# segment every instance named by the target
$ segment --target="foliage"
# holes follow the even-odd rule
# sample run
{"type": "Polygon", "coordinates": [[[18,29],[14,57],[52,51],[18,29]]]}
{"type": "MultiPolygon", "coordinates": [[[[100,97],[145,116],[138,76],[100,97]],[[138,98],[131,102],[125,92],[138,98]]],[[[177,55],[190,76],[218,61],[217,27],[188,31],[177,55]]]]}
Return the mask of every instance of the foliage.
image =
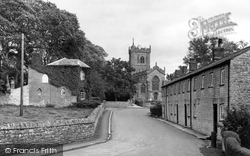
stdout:
{"type": "Polygon", "coordinates": [[[228,111],[228,112],[227,116],[223,122],[224,127],[223,128],[222,130],[227,130],[236,132],[240,137],[243,148],[244,147],[250,148],[250,114],[249,109],[243,106],[242,106],[238,109],[234,108],[228,111]]]}
{"type": "Polygon", "coordinates": [[[157,105],[150,106],[150,111],[152,116],[155,116],[160,117],[162,114],[162,105],[161,104],[157,104],[157,105]]]}
{"type": "Polygon", "coordinates": [[[54,108],[56,106],[53,104],[48,103],[47,102],[46,107],[54,108]]]}
{"type": "Polygon", "coordinates": [[[136,101],[135,99],[135,104],[139,106],[143,107],[143,101],[139,99],[137,99],[136,101]]]}
{"type": "Polygon", "coordinates": [[[119,58],[119,59],[112,58],[112,60],[107,62],[106,66],[104,67],[103,74],[104,79],[106,82],[107,83],[106,88],[106,95],[111,98],[114,97],[115,101],[120,98],[121,100],[123,97],[127,97],[128,98],[123,100],[127,101],[135,92],[135,86],[134,86],[136,82],[135,78],[131,75],[134,70],[129,64],[127,61],[124,61],[119,58]]]}
{"type": "Polygon", "coordinates": [[[81,108],[95,108],[99,106],[101,104],[100,101],[96,100],[85,100],[83,101],[72,103],[74,107],[81,108]]]}
{"type": "MultiPolygon", "coordinates": [[[[212,62],[212,47],[208,45],[208,41],[210,40],[213,44],[216,38],[213,37],[211,38],[207,36],[204,37],[200,38],[195,38],[189,42],[189,45],[187,54],[188,55],[183,58],[184,63],[187,64],[189,63],[189,59],[191,58],[195,58],[196,62],[201,66],[207,65],[208,64],[212,62]]],[[[240,49],[246,47],[246,45],[249,43],[242,41],[241,41],[237,43],[230,41],[226,38],[222,38],[223,40],[223,45],[225,56],[229,55],[234,52],[235,52],[240,49]]]]}
{"type": "MultiPolygon", "coordinates": [[[[94,44],[85,37],[85,33],[80,29],[76,15],[63,10],[58,9],[56,5],[52,3],[39,0],[32,2],[26,2],[19,0],[1,0],[0,3],[1,12],[0,17],[0,59],[3,63],[1,67],[0,77],[6,86],[1,88],[4,93],[8,89],[9,77],[14,77],[16,86],[20,86],[20,72],[21,40],[20,36],[22,32],[25,36],[25,50],[24,63],[26,67],[31,64],[31,53],[36,51],[42,54],[43,58],[43,64],[47,64],[64,57],[69,58],[79,59],[86,63],[93,69],[99,73],[104,65],[107,54],[102,47],[94,44]]],[[[94,77],[99,76],[95,72],[94,77]]]]}

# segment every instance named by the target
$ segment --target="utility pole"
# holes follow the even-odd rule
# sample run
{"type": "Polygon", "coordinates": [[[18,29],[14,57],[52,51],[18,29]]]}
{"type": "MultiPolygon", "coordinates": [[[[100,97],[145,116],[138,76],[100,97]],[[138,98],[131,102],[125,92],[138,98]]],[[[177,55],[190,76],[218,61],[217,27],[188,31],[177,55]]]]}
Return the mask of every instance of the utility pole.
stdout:
{"type": "Polygon", "coordinates": [[[24,57],[24,35],[22,32],[21,39],[22,37],[21,46],[21,84],[20,99],[20,116],[23,116],[23,84],[24,78],[23,71],[24,57]]]}

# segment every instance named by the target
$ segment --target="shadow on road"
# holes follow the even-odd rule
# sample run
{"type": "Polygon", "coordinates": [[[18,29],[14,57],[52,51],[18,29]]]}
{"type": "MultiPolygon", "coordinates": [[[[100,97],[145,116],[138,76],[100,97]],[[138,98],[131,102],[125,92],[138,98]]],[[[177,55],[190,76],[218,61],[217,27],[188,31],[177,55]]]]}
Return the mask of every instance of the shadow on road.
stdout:
{"type": "Polygon", "coordinates": [[[203,155],[204,156],[223,156],[223,154],[221,146],[222,146],[221,143],[217,143],[217,148],[206,147],[202,147],[201,146],[200,151],[203,155]]]}

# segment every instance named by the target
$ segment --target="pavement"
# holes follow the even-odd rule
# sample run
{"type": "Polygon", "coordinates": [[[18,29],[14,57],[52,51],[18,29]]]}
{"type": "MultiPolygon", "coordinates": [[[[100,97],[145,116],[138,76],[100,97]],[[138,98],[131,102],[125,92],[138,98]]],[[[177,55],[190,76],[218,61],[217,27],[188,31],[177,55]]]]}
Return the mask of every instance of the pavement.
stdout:
{"type": "MultiPolygon", "coordinates": [[[[64,152],[78,149],[95,145],[99,144],[104,143],[110,140],[112,136],[111,132],[112,124],[112,119],[113,109],[106,109],[105,111],[99,120],[96,130],[96,131],[93,138],[87,139],[82,142],[69,144],[63,145],[63,150],[57,152],[64,152]]],[[[205,140],[203,139],[209,136],[207,136],[190,129],[174,123],[158,118],[156,119],[158,120],[174,127],[180,130],[196,137],[199,139],[205,140]]],[[[128,108],[146,109],[145,108],[135,105],[133,105],[128,108]]]]}
{"type": "Polygon", "coordinates": [[[102,143],[104,143],[111,139],[111,127],[112,121],[111,123],[113,111],[114,110],[106,109],[103,114],[99,120],[98,124],[96,128],[96,131],[93,138],[87,139],[86,139],[82,142],[69,144],[63,145],[63,152],[86,147],[96,145],[102,143]]]}

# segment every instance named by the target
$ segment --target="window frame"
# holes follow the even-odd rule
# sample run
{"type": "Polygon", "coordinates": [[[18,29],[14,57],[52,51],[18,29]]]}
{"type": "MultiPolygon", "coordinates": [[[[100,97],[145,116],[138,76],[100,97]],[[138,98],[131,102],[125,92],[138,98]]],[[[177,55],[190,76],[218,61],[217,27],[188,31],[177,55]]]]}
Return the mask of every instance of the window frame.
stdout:
{"type": "Polygon", "coordinates": [[[205,83],[205,75],[202,75],[201,82],[201,89],[204,89],[205,83]]]}
{"type": "Polygon", "coordinates": [[[188,80],[187,85],[187,92],[190,92],[190,80],[188,80]]]}
{"type": "Polygon", "coordinates": [[[225,84],[225,68],[222,68],[220,71],[220,86],[226,85],[225,84]]]}
{"type": "Polygon", "coordinates": [[[214,85],[214,73],[212,72],[210,72],[210,77],[209,75],[210,79],[209,84],[210,82],[209,87],[210,88],[212,88],[214,85]]]}
{"type": "Polygon", "coordinates": [[[224,103],[220,103],[219,106],[219,119],[220,123],[222,120],[223,122],[225,118],[225,114],[224,103]]]}
{"type": "Polygon", "coordinates": [[[194,79],[194,84],[193,91],[196,91],[197,87],[197,77],[194,77],[193,81],[194,79]]]}

